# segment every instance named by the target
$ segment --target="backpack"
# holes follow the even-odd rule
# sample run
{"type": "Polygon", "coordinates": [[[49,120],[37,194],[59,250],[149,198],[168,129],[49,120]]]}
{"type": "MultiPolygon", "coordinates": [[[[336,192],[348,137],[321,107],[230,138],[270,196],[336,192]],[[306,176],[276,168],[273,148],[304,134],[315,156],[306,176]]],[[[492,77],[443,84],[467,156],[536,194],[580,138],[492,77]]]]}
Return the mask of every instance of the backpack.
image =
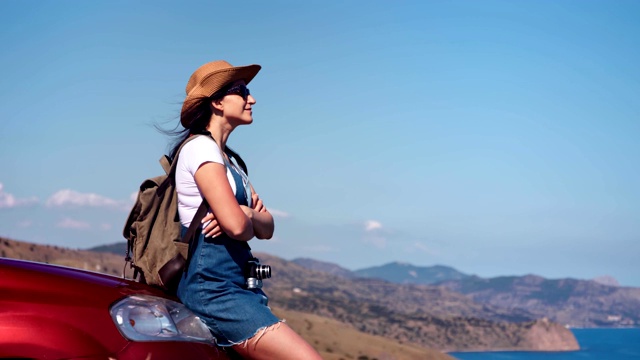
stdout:
{"type": "Polygon", "coordinates": [[[123,231],[123,235],[127,241],[127,250],[125,258],[125,267],[127,261],[134,270],[133,280],[158,287],[170,293],[175,294],[182,274],[186,267],[190,258],[189,248],[201,228],[200,224],[207,212],[208,205],[205,198],[197,211],[185,236],[181,236],[181,225],[178,213],[175,183],[175,174],[178,157],[183,146],[190,141],[201,135],[195,135],[186,139],[177,151],[173,161],[166,155],[159,160],[166,174],[144,180],[140,186],[137,199],[126,221],[123,231]]]}

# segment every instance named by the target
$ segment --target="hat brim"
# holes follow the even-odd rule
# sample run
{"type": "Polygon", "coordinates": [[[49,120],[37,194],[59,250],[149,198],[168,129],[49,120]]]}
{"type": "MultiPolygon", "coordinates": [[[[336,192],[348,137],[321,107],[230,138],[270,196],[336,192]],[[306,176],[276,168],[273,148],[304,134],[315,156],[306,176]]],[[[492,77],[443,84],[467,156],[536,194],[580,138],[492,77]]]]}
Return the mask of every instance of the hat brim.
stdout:
{"type": "Polygon", "coordinates": [[[249,84],[261,69],[260,65],[253,64],[253,65],[226,68],[214,71],[201,80],[200,85],[194,88],[186,97],[182,107],[182,112],[184,112],[188,106],[193,100],[204,97],[209,97],[211,96],[228,84],[240,80],[244,80],[245,84],[249,84]]]}

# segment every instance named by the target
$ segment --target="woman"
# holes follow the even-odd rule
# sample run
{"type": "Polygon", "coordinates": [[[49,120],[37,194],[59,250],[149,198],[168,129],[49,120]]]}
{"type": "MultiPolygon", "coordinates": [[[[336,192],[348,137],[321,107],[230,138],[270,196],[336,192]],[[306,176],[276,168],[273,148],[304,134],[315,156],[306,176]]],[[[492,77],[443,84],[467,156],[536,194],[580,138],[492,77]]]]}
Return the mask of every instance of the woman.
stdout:
{"type": "Polygon", "coordinates": [[[174,158],[180,146],[188,137],[199,134],[207,134],[191,140],[182,147],[177,159],[176,180],[179,215],[185,232],[204,198],[208,201],[210,211],[203,221],[205,225],[192,252],[187,270],[179,285],[177,294],[181,301],[201,318],[211,330],[220,346],[231,347],[244,358],[257,359],[321,359],[318,353],[288,326],[273,315],[267,305],[267,296],[259,289],[249,289],[246,284],[245,271],[248,262],[253,258],[247,242],[255,237],[262,239],[271,239],[274,229],[273,218],[247,180],[245,163],[225,145],[236,126],[252,124],[252,108],[256,102],[246,86],[260,70],[260,65],[235,67],[224,61],[214,61],[201,66],[191,75],[186,88],[187,95],[181,111],[182,136],[170,154],[174,158]],[[245,170],[233,163],[232,158],[245,170]]]}

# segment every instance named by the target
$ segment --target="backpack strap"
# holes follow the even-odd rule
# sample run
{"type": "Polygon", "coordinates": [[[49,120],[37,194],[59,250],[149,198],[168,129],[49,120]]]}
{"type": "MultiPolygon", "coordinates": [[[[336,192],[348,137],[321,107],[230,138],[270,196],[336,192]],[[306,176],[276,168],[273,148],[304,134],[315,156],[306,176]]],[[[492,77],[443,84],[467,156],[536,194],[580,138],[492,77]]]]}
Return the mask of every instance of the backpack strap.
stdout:
{"type": "Polygon", "coordinates": [[[180,241],[183,243],[189,243],[188,253],[184,269],[185,273],[186,272],[193,254],[195,247],[195,241],[197,233],[202,230],[200,227],[202,219],[205,217],[208,208],[208,204],[206,200],[203,200],[194,217],[187,231],[180,241]]]}

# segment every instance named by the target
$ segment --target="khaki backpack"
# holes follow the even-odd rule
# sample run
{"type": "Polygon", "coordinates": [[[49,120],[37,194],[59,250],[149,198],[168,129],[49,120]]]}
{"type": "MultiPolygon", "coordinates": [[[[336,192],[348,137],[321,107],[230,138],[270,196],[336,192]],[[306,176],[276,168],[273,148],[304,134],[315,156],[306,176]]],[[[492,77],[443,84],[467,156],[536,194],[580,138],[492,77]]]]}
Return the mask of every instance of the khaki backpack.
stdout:
{"type": "Polygon", "coordinates": [[[128,217],[123,230],[123,235],[127,240],[127,251],[125,259],[134,270],[133,278],[138,281],[159,287],[170,293],[175,293],[181,277],[190,257],[189,246],[196,237],[196,233],[201,230],[199,225],[207,212],[208,205],[204,199],[196,213],[185,236],[181,237],[181,226],[177,206],[177,196],[175,186],[175,176],[177,160],[183,146],[190,141],[201,135],[194,135],[185,140],[176,153],[173,161],[166,155],[161,158],[160,162],[166,174],[147,179],[141,184],[136,201],[128,217]]]}

